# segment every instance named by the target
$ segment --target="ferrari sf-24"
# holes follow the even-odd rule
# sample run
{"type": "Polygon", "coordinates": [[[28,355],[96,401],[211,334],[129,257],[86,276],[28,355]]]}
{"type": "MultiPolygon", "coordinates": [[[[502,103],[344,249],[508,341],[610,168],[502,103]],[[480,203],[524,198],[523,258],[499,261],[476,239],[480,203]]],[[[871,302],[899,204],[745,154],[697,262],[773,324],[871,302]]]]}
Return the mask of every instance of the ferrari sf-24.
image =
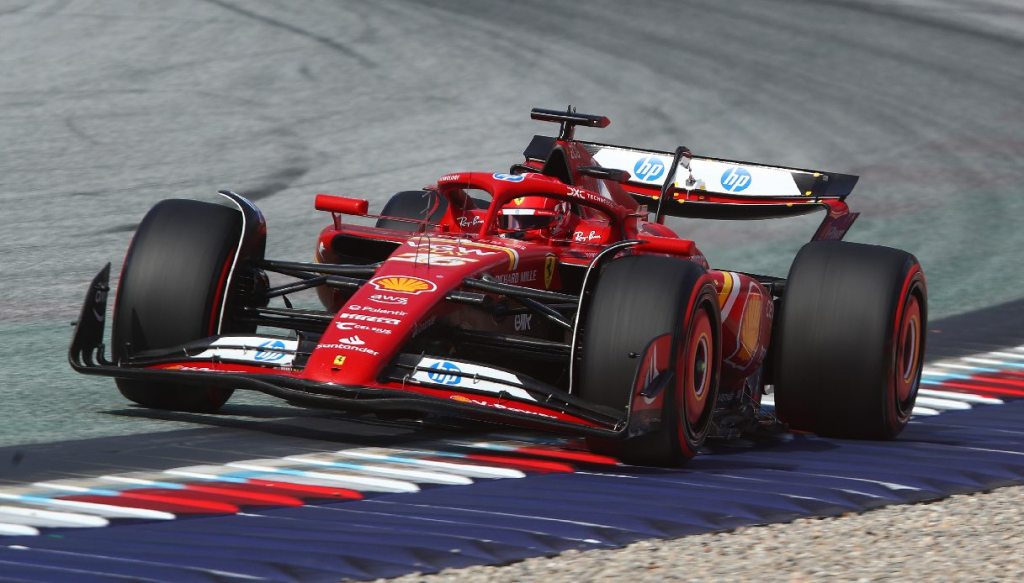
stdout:
{"type": "Polygon", "coordinates": [[[841,241],[857,216],[845,203],[857,176],[697,156],[683,146],[671,153],[576,140],[577,127],[604,128],[609,120],[572,111],[532,110],[533,119],[560,124],[557,137],[536,136],[508,172],[451,172],[424,189],[398,192],[374,215],[367,200],[318,193],[314,205],[331,219],[317,239],[312,263],[265,258],[266,221],[254,203],[231,191],[221,191],[224,204],[181,199],[162,200],[143,217],[128,248],[114,298],[109,357],[104,342],[109,263],[91,283],[69,352],[70,364],[80,373],[111,376],[124,397],[144,407],[215,413],[237,389],[258,390],[301,406],[487,422],[585,437],[590,448],[634,464],[678,465],[692,458],[708,437],[730,439],[781,421],[793,429],[844,438],[890,439],[905,427],[913,409],[922,370],[927,310],[926,280],[915,256],[892,248],[841,241]],[[823,210],[821,226],[797,254],[786,278],[712,268],[694,241],[679,236],[665,224],[666,217],[751,220],[794,216],[823,210]],[[314,289],[324,309],[296,308],[287,295],[314,289]],[[760,405],[767,391],[774,395],[774,414],[760,405]]]}

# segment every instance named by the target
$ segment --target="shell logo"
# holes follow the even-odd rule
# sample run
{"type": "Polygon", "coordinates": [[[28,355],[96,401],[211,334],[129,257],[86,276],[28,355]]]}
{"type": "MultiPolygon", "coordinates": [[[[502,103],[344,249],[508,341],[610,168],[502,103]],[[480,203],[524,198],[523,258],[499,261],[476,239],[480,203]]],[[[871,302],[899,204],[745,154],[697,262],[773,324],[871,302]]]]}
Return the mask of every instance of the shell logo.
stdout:
{"type": "Polygon", "coordinates": [[[436,291],[437,287],[434,283],[427,280],[411,276],[382,276],[374,278],[368,281],[378,290],[414,295],[425,292],[431,292],[436,291]]]}

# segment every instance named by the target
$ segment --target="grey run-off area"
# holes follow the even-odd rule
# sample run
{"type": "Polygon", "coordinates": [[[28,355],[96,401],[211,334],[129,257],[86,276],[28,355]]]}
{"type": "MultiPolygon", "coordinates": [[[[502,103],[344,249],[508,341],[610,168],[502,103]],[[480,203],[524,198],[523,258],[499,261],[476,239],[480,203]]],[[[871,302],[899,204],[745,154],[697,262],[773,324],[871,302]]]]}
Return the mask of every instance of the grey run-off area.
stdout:
{"type": "MultiPolygon", "coordinates": [[[[929,277],[933,319],[1017,299],[1024,288],[1024,235],[1017,218],[1024,209],[1024,104],[1024,9],[1012,0],[673,2],[353,2],[30,0],[0,0],[0,385],[0,445],[191,428],[187,422],[141,416],[121,399],[109,380],[73,376],[63,355],[87,282],[108,259],[116,272],[135,225],[154,202],[167,197],[211,198],[218,188],[232,188],[257,200],[270,224],[269,254],[277,258],[307,259],[326,217],[311,208],[316,191],[366,196],[377,210],[390,193],[429,183],[452,170],[502,170],[517,160],[531,135],[553,129],[528,120],[529,108],[573,106],[612,118],[610,128],[585,134],[598,141],[671,149],[681,143],[700,154],[860,174],[861,182],[848,202],[863,214],[848,238],[904,248],[919,256],[929,277]]],[[[784,275],[793,254],[813,230],[815,218],[757,223],[679,223],[682,234],[695,239],[716,266],[784,275]]],[[[237,395],[226,411],[239,420],[290,416],[293,410],[260,396],[237,395]]]]}

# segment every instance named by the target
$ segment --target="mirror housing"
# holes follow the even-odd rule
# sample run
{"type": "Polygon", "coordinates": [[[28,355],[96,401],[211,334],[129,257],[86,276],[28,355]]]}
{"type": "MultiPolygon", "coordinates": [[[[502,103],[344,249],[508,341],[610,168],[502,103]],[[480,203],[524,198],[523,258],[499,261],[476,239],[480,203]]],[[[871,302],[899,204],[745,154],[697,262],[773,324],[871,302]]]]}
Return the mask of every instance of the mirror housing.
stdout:
{"type": "Polygon", "coordinates": [[[315,198],[315,207],[317,210],[357,216],[365,216],[368,212],[369,202],[364,199],[359,199],[321,193],[318,193],[315,198]]]}

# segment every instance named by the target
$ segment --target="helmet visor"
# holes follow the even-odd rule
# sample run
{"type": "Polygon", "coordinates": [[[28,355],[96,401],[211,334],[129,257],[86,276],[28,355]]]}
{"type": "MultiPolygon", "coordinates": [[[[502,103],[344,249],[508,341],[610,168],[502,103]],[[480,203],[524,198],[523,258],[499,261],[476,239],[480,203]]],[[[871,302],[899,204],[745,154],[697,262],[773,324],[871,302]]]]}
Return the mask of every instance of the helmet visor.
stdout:
{"type": "Polygon", "coordinates": [[[520,231],[542,229],[550,226],[556,218],[555,214],[550,211],[546,211],[537,209],[502,209],[499,219],[501,227],[508,230],[513,230],[520,231]]]}

